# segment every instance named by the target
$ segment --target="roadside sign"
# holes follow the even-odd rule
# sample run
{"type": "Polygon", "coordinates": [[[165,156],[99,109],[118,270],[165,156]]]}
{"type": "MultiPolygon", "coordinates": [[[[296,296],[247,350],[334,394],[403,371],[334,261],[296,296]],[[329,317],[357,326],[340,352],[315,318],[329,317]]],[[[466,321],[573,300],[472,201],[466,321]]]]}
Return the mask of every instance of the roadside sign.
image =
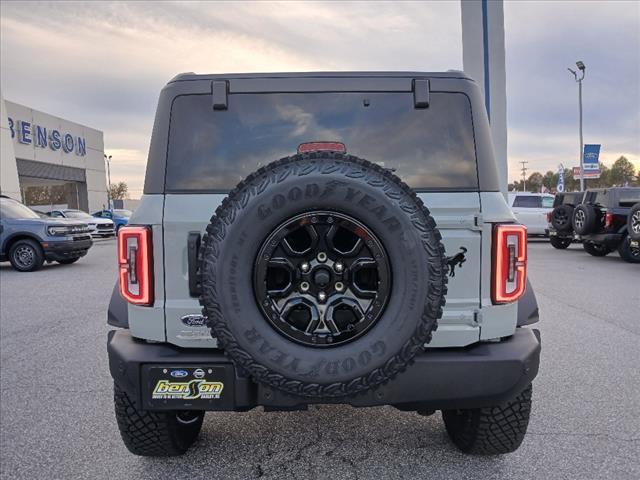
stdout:
{"type": "Polygon", "coordinates": [[[599,160],[599,156],[601,145],[599,144],[585,144],[583,151],[583,158],[584,178],[599,178],[600,174],[599,160]]]}
{"type": "MultiPolygon", "coordinates": [[[[599,169],[596,171],[587,171],[585,168],[584,178],[587,179],[597,179],[600,177],[600,173],[599,169]]],[[[573,178],[575,179],[579,179],[580,177],[580,168],[578,165],[577,167],[573,167],[572,174],[573,178]]]]}

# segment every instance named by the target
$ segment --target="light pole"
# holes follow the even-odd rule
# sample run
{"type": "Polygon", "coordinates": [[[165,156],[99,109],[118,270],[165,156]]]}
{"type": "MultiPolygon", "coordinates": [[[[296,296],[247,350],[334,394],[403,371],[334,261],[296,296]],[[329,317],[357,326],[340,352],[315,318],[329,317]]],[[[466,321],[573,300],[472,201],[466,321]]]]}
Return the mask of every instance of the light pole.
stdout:
{"type": "Polygon", "coordinates": [[[585,77],[586,67],[582,61],[577,61],[576,65],[581,73],[580,77],[575,70],[568,68],[568,69],[574,76],[575,80],[578,84],[579,88],[579,125],[580,147],[579,159],[580,163],[580,187],[581,191],[585,191],[585,184],[583,162],[583,124],[582,101],[582,81],[585,77]]]}
{"type": "Polygon", "coordinates": [[[107,156],[105,153],[104,156],[106,163],[107,167],[108,185],[107,191],[108,201],[108,209],[111,209],[111,201],[110,188],[111,184],[110,177],[110,163],[112,156],[112,155],[107,156]]]}

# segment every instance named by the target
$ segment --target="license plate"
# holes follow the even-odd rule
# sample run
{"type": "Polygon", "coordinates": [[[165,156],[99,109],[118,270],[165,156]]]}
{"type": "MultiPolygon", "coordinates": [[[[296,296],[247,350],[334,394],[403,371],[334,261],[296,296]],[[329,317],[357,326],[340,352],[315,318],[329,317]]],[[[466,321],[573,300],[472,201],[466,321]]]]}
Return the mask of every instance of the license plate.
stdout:
{"type": "Polygon", "coordinates": [[[549,236],[557,236],[557,232],[553,230],[550,230],[549,232],[549,236]]]}
{"type": "Polygon", "coordinates": [[[223,409],[229,405],[233,405],[234,395],[234,373],[232,365],[147,366],[143,366],[143,394],[146,405],[156,408],[193,409],[223,409]]]}
{"type": "Polygon", "coordinates": [[[630,240],[630,244],[631,248],[640,248],[640,242],[635,240],[630,240]]]}

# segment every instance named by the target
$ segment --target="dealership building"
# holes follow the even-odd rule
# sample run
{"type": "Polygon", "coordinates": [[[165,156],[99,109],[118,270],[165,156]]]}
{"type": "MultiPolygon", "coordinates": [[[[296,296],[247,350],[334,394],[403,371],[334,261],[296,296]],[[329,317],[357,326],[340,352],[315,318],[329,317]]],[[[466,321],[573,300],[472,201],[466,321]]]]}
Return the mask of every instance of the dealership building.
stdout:
{"type": "Polygon", "coordinates": [[[45,212],[53,208],[75,208],[90,212],[98,211],[107,205],[107,186],[105,170],[103,132],[98,130],[0,98],[1,108],[1,124],[0,193],[22,201],[36,210],[45,212]]]}

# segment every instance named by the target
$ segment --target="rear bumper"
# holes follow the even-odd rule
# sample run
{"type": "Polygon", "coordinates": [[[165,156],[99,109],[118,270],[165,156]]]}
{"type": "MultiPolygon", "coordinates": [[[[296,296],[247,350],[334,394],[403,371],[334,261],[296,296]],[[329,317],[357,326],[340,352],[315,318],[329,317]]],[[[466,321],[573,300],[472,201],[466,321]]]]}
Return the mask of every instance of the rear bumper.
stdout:
{"type": "Polygon", "coordinates": [[[84,256],[93,244],[90,236],[87,235],[75,240],[50,241],[42,242],[45,258],[54,261],[84,256]]]}
{"type": "Polygon", "coordinates": [[[566,238],[570,238],[574,240],[575,240],[575,235],[573,231],[565,232],[560,232],[558,231],[554,228],[550,227],[549,229],[548,227],[547,233],[549,237],[566,238]]]}
{"type": "Polygon", "coordinates": [[[184,409],[242,411],[261,406],[271,410],[285,410],[301,408],[314,403],[344,403],[359,407],[389,405],[408,410],[430,410],[464,408],[474,408],[499,404],[514,397],[534,379],[538,371],[541,345],[538,329],[518,328],[513,336],[499,343],[482,343],[464,348],[429,350],[418,356],[414,364],[392,381],[374,390],[352,397],[333,399],[295,397],[257,384],[237,370],[221,350],[185,349],[166,344],[150,344],[134,339],[127,330],[110,331],[108,335],[108,352],[111,375],[118,386],[127,392],[140,408],[150,410],[184,409]],[[169,372],[174,369],[200,367],[221,372],[218,380],[225,383],[224,392],[219,399],[178,404],[173,400],[171,405],[149,398],[154,385],[148,373],[154,367],[166,367],[169,372]]]}

